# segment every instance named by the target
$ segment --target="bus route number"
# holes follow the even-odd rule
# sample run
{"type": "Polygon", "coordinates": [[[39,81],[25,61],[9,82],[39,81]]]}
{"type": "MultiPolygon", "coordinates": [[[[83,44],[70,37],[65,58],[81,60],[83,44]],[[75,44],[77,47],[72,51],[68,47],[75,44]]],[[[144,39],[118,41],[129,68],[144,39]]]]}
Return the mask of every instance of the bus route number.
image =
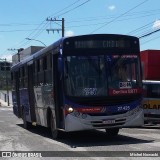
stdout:
{"type": "Polygon", "coordinates": [[[97,93],[97,88],[85,88],[84,91],[85,95],[88,95],[86,96],[91,95],[96,95],[97,93]]]}

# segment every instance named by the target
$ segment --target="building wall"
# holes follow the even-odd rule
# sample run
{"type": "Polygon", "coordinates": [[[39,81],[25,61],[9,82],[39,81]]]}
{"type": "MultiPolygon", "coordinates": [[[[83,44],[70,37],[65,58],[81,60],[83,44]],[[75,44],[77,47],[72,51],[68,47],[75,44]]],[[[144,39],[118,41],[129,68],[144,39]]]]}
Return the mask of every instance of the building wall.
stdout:
{"type": "Polygon", "coordinates": [[[37,46],[31,46],[27,48],[12,56],[12,64],[14,65],[19,62],[19,58],[20,60],[21,61],[33,54],[40,50],[44,48],[45,47],[37,46]]]}

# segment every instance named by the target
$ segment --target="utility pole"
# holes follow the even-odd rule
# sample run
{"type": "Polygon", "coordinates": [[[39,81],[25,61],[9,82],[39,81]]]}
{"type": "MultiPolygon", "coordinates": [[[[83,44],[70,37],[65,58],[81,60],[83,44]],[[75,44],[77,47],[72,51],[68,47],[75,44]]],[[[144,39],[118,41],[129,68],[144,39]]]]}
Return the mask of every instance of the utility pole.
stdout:
{"type": "Polygon", "coordinates": [[[58,31],[57,32],[61,31],[62,33],[62,37],[64,37],[64,31],[65,33],[64,26],[64,18],[61,19],[63,20],[57,20],[55,17],[54,19],[50,18],[51,19],[47,18],[46,21],[55,22],[60,22],[58,21],[62,22],[62,23],[61,27],[63,28],[51,29],[53,28],[47,29],[45,30],[49,33],[51,30],[54,34],[54,31],[58,31]]]}
{"type": "Polygon", "coordinates": [[[18,54],[18,62],[20,62],[20,52],[24,50],[23,48],[16,49],[14,48],[15,49],[11,48],[7,50],[12,51],[18,51],[17,56],[18,54]]]}

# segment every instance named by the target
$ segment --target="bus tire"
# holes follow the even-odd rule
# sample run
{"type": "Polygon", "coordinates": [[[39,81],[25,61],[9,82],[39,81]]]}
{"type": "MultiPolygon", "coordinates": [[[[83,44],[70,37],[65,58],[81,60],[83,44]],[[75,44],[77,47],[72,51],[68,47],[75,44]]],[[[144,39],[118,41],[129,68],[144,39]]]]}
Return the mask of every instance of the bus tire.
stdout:
{"type": "Polygon", "coordinates": [[[60,133],[60,131],[56,129],[56,127],[54,123],[53,115],[51,113],[50,120],[50,127],[52,138],[55,139],[61,138],[60,133]]]}
{"type": "Polygon", "coordinates": [[[104,129],[106,130],[106,134],[108,137],[112,137],[117,136],[119,132],[119,128],[107,128],[109,129],[104,129]]]}
{"type": "Polygon", "coordinates": [[[32,126],[30,122],[27,122],[24,109],[23,107],[22,113],[23,125],[23,127],[26,129],[30,129],[31,127],[32,126]]]}

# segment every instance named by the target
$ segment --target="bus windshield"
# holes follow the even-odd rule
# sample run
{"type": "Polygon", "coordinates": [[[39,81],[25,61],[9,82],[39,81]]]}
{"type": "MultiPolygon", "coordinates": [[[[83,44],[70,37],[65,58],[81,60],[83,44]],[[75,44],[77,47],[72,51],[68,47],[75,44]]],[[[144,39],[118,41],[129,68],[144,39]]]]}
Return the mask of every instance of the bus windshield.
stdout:
{"type": "Polygon", "coordinates": [[[140,69],[136,66],[140,66],[136,64],[139,63],[138,56],[134,55],[101,55],[97,56],[68,56],[64,58],[65,65],[64,70],[64,77],[65,91],[67,95],[67,96],[80,97],[88,97],[105,96],[112,95],[112,90],[119,89],[117,90],[132,88],[136,88],[140,87],[140,69]]]}

